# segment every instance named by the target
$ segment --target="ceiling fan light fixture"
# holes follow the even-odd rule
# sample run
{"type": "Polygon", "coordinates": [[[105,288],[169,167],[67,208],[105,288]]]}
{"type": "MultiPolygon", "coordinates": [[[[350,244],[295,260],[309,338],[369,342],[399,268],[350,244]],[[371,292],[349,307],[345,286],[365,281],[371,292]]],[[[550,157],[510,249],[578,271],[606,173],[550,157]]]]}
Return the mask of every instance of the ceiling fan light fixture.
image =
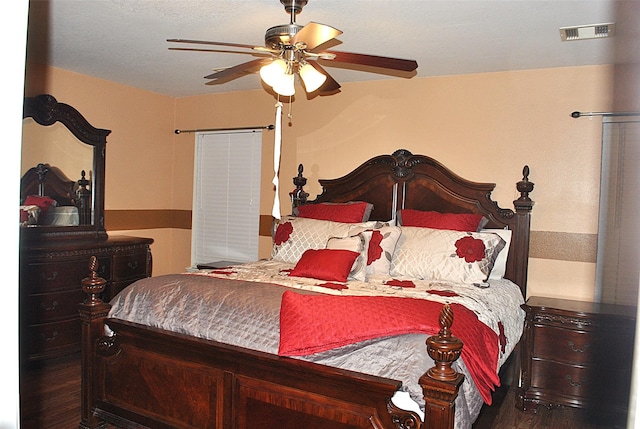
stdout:
{"type": "Polygon", "coordinates": [[[292,74],[284,74],[279,81],[274,85],[272,87],[275,92],[282,96],[292,96],[295,94],[294,75],[292,74]]]}
{"type": "Polygon", "coordinates": [[[306,62],[301,62],[298,70],[300,77],[304,84],[306,91],[310,93],[315,91],[321,87],[327,79],[327,76],[317,70],[310,64],[306,62]]]}
{"type": "Polygon", "coordinates": [[[280,83],[283,78],[286,74],[288,65],[283,59],[279,58],[264,66],[260,70],[260,76],[263,81],[269,86],[274,87],[280,83]]]}

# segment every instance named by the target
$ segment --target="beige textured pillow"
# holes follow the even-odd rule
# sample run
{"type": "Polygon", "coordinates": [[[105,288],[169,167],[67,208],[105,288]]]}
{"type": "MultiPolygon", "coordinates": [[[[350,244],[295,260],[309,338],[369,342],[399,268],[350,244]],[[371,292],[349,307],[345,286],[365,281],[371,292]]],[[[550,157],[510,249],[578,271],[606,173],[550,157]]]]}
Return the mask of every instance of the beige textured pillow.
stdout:
{"type": "Polygon", "coordinates": [[[505,245],[505,241],[498,235],[494,233],[461,232],[457,231],[415,227],[402,227],[402,233],[398,241],[391,263],[391,275],[421,279],[471,284],[481,287],[488,287],[487,281],[496,259],[500,251],[505,245]]]}
{"type": "Polygon", "coordinates": [[[309,249],[324,249],[329,239],[333,237],[341,238],[346,237],[352,224],[287,216],[278,221],[275,227],[272,252],[272,259],[278,261],[292,263],[296,264],[304,252],[309,249]]]}
{"type": "Polygon", "coordinates": [[[342,238],[330,238],[327,243],[326,249],[337,249],[354,251],[360,254],[356,259],[349,274],[349,279],[361,281],[366,281],[366,267],[368,243],[363,233],[354,236],[350,236],[342,238]]]}

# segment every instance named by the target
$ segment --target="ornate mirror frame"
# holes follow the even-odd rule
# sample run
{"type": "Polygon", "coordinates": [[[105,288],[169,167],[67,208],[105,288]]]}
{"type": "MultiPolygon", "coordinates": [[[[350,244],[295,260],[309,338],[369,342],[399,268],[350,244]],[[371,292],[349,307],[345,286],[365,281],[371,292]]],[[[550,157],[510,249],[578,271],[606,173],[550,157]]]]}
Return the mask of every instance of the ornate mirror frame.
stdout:
{"type": "Polygon", "coordinates": [[[83,239],[107,239],[104,223],[105,174],[106,138],[112,130],[94,128],[74,107],[67,104],[58,102],[52,95],[44,94],[33,97],[25,98],[23,110],[23,118],[31,118],[40,125],[47,126],[60,122],[80,141],[93,147],[93,170],[91,187],[91,221],[89,225],[69,226],[39,226],[35,228],[23,228],[22,232],[24,236],[42,239],[56,238],[83,239]]]}

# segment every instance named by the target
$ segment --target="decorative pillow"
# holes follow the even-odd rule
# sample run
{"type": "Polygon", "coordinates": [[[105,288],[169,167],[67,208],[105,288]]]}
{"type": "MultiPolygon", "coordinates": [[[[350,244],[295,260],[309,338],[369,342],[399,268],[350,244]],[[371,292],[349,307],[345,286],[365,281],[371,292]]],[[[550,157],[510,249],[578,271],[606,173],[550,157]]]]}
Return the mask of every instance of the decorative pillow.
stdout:
{"type": "Polygon", "coordinates": [[[355,260],[359,257],[359,253],[348,250],[336,249],[321,249],[315,250],[311,249],[304,252],[302,256],[294,268],[289,275],[293,276],[311,278],[328,281],[332,281],[345,282],[347,279],[355,260]]]}
{"type": "Polygon", "coordinates": [[[359,255],[356,259],[349,273],[348,279],[351,279],[366,282],[366,268],[368,243],[363,234],[361,233],[356,235],[342,238],[330,238],[327,243],[326,249],[334,250],[339,249],[357,252],[359,255]]]}
{"type": "Polygon", "coordinates": [[[348,223],[367,222],[373,208],[372,204],[365,202],[349,202],[347,203],[323,203],[302,205],[294,209],[293,214],[299,217],[348,223]]]}
{"type": "Polygon", "coordinates": [[[273,241],[272,259],[278,261],[296,264],[306,250],[311,249],[324,249],[330,237],[345,237],[349,235],[349,230],[352,224],[287,216],[279,220],[275,226],[273,241]]]}
{"type": "Polygon", "coordinates": [[[503,249],[499,252],[494,264],[493,268],[491,271],[489,278],[495,280],[504,278],[506,270],[507,261],[510,245],[512,235],[512,231],[509,229],[483,229],[479,232],[484,233],[493,233],[497,234],[505,241],[505,245],[503,249]]]}
{"type": "Polygon", "coordinates": [[[383,226],[372,230],[368,230],[363,233],[368,244],[366,271],[366,275],[378,274],[389,275],[392,256],[401,233],[401,228],[394,226],[383,226]]]}
{"type": "Polygon", "coordinates": [[[471,284],[481,287],[488,287],[487,281],[498,255],[505,245],[505,241],[497,234],[491,233],[465,232],[402,226],[402,233],[393,256],[391,264],[391,275],[422,279],[471,284]]]}
{"type": "Polygon", "coordinates": [[[38,206],[34,205],[25,205],[20,207],[20,225],[33,225],[38,223],[38,218],[41,210],[38,206]]]}
{"type": "Polygon", "coordinates": [[[408,209],[403,209],[398,212],[397,217],[398,225],[418,227],[424,227],[436,229],[440,229],[475,232],[480,230],[489,221],[481,215],[466,213],[462,214],[452,213],[442,213],[434,211],[423,211],[408,209]]]}
{"type": "Polygon", "coordinates": [[[49,208],[53,206],[53,207],[57,206],[57,202],[53,198],[46,196],[28,195],[23,204],[24,206],[34,205],[39,207],[42,213],[46,213],[49,208]]]}

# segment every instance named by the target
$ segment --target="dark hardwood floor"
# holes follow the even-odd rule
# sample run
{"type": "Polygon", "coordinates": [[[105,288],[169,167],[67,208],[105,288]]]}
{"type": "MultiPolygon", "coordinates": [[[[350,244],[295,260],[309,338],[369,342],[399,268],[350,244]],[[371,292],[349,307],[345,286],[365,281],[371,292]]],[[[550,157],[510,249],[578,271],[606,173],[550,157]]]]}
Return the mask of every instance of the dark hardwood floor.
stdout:
{"type": "Polygon", "coordinates": [[[68,357],[61,358],[39,365],[22,366],[20,373],[21,429],[62,429],[77,428],[80,421],[80,355],[76,355],[68,357]]]}
{"type": "MultiPolygon", "coordinates": [[[[25,368],[21,369],[21,429],[64,429],[77,428],[80,420],[80,362],[79,355],[59,359],[38,367],[25,368]]],[[[514,389],[502,389],[504,399],[500,405],[484,409],[474,429],[502,428],[509,429],[528,429],[551,428],[574,429],[609,429],[613,426],[598,424],[583,410],[571,409],[548,410],[542,407],[536,414],[524,413],[515,408],[516,398],[514,389]]]]}

